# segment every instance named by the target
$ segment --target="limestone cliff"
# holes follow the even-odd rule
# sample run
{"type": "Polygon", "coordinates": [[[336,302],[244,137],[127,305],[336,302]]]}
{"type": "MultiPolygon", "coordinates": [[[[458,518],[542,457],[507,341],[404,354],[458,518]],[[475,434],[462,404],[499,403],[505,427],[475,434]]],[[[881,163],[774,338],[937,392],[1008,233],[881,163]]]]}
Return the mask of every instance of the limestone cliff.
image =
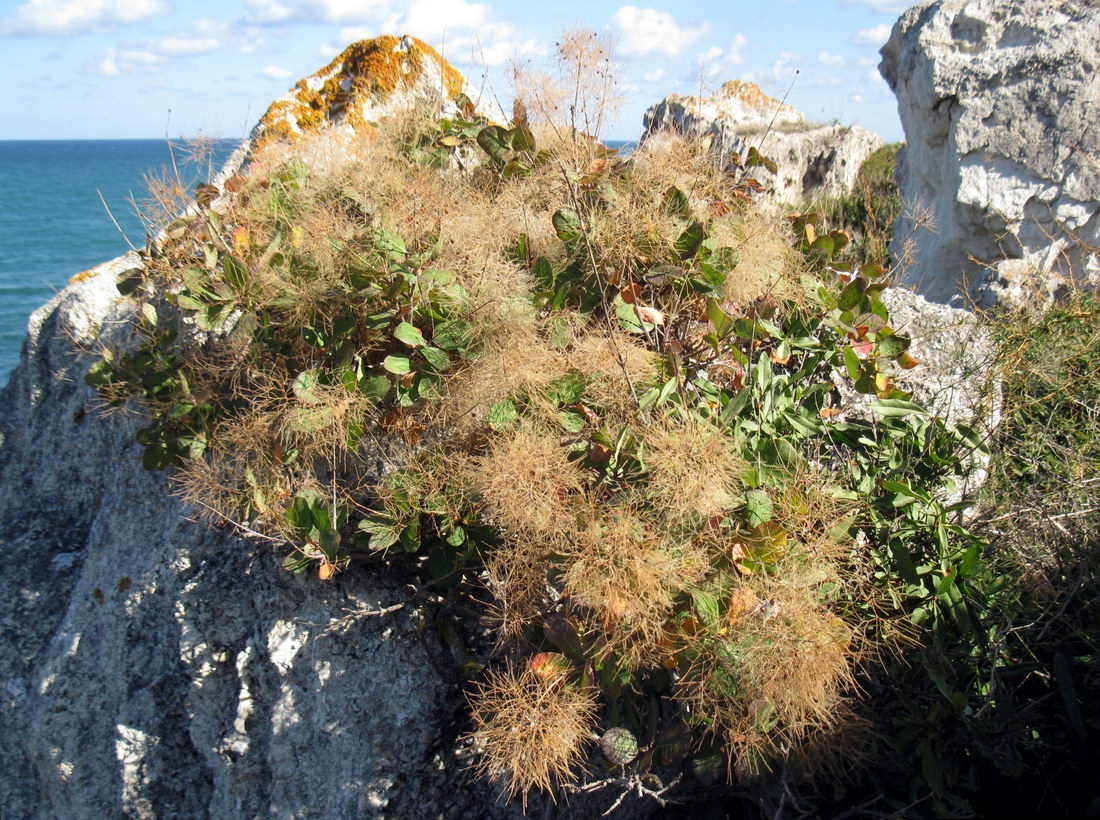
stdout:
{"type": "Polygon", "coordinates": [[[825,125],[810,123],[794,107],[768,97],[754,83],[731,81],[724,84],[718,94],[706,97],[671,95],[648,109],[645,115],[643,141],[658,138],[663,130],[711,138],[713,152],[724,155],[735,152],[745,155],[752,146],[778,165],[774,173],[762,167],[753,169],[753,174],[771,193],[777,201],[794,204],[819,196],[832,197],[850,192],[865,158],[882,144],[882,138],[858,126],[825,125]]]}
{"type": "Polygon", "coordinates": [[[1095,70],[1100,61],[1100,7],[1084,0],[936,0],[911,7],[895,25],[879,68],[896,93],[907,145],[899,157],[899,188],[906,210],[895,231],[894,256],[906,262],[901,279],[932,300],[973,299],[980,303],[1045,301],[1067,284],[1095,283],[1100,275],[1100,162],[1100,83],[1095,70]]]}

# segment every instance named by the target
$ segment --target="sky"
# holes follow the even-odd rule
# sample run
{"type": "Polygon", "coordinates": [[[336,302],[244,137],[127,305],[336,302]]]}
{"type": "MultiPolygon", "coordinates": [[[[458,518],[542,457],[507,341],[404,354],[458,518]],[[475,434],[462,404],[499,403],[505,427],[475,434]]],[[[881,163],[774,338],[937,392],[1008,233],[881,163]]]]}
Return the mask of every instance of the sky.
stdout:
{"type": "Polygon", "coordinates": [[[638,5],[592,0],[556,0],[552,2],[471,2],[457,0],[0,0],[0,139],[103,139],[205,136],[243,138],[268,105],[301,78],[322,67],[351,41],[382,34],[412,34],[435,46],[476,85],[486,73],[507,104],[506,90],[513,65],[547,65],[561,31],[581,26],[606,34],[612,41],[625,102],[602,136],[606,139],[638,139],[645,109],[669,95],[713,91],[729,78],[753,81],[775,98],[783,97],[812,120],[857,123],[892,141],[903,139],[894,96],[878,74],[879,50],[907,1],[899,0],[634,0],[638,5]]]}

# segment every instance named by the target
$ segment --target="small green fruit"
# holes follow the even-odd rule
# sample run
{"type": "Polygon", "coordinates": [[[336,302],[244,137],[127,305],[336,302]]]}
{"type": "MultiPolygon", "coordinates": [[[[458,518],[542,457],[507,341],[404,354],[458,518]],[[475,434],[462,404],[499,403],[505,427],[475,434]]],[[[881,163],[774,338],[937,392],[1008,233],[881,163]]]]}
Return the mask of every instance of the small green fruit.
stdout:
{"type": "Polygon", "coordinates": [[[619,727],[614,727],[606,731],[600,741],[601,750],[606,759],[614,765],[625,765],[631,761],[637,756],[639,749],[638,742],[634,735],[627,729],[619,727]]]}

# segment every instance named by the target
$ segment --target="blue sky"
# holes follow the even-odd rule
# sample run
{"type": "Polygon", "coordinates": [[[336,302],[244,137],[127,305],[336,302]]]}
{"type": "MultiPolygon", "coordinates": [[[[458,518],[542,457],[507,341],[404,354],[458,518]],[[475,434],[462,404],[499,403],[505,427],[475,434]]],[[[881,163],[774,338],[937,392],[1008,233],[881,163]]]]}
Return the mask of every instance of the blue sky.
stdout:
{"type": "Polygon", "coordinates": [[[0,139],[139,138],[203,135],[243,137],[268,104],[301,77],[317,70],[349,42],[381,33],[413,34],[436,46],[474,82],[487,70],[497,88],[506,86],[512,60],[544,62],[563,28],[583,26],[610,34],[620,68],[626,104],[603,136],[610,139],[637,139],[644,110],[670,93],[695,93],[734,78],[753,80],[777,98],[791,88],[788,101],[812,119],[857,122],[893,141],[902,138],[894,97],[877,73],[878,51],[907,0],[772,0],[587,2],[515,3],[454,0],[95,0],[0,0],[0,139]]]}

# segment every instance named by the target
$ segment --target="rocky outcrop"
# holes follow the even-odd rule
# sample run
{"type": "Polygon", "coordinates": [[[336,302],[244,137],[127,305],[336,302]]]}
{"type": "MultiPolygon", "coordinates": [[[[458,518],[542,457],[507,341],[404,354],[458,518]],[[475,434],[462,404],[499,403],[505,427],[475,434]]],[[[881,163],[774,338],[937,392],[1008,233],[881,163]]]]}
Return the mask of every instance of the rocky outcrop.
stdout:
{"type": "Polygon", "coordinates": [[[0,515],[5,523],[0,542],[7,569],[0,575],[0,737],[0,801],[6,817],[505,817],[514,814],[456,761],[456,715],[462,712],[461,659],[420,626],[416,603],[398,580],[363,568],[325,584],[286,572],[271,544],[236,538],[230,528],[210,526],[173,497],[163,475],[143,471],[132,418],[102,417],[99,397],[82,381],[99,345],[113,343],[131,319],[131,307],[116,293],[116,275],[137,262],[132,255],[99,267],[34,314],[22,359],[0,400],[0,515]]]}
{"type": "MultiPolygon", "coordinates": [[[[176,499],[162,474],[143,471],[133,416],[102,416],[102,402],[83,377],[102,350],[125,342],[135,309],[115,288],[118,275],[143,263],[131,253],[80,276],[32,317],[20,362],[0,399],[0,546],[6,567],[0,578],[0,801],[5,818],[104,817],[511,817],[520,811],[467,771],[458,740],[465,705],[460,638],[444,644],[437,631],[420,628],[431,615],[394,574],[363,566],[326,584],[285,572],[279,551],[267,542],[237,538],[230,526],[196,520],[196,512],[176,499]]],[[[345,51],[347,74],[327,74],[330,87],[353,90],[367,83],[357,56],[398,38],[380,38],[345,51]]],[[[360,127],[346,117],[347,104],[331,98],[322,119],[296,127],[360,127]]],[[[255,137],[270,138],[277,118],[270,110],[255,137]]],[[[250,147],[238,151],[220,179],[233,174],[250,147]]],[[[360,109],[363,124],[378,110],[360,109]]],[[[412,74],[399,62],[399,78],[412,74]]]]}
{"type": "Polygon", "coordinates": [[[331,129],[348,135],[370,133],[375,122],[421,106],[431,111],[458,113],[458,100],[466,87],[464,77],[426,43],[409,36],[399,37],[384,35],[351,44],[323,68],[298,82],[287,94],[274,101],[261,118],[251,137],[257,142],[273,138],[294,140],[303,134],[322,129],[331,129]]]}
{"type": "Polygon", "coordinates": [[[744,156],[753,146],[778,165],[775,174],[760,166],[751,171],[778,202],[799,203],[810,198],[839,196],[851,191],[861,166],[868,155],[882,145],[882,138],[858,126],[824,125],[810,123],[793,107],[767,96],[753,83],[731,81],[724,84],[717,95],[705,97],[671,95],[647,110],[644,120],[643,142],[659,138],[662,132],[682,133],[711,140],[711,150],[724,156],[734,151],[744,156]]]}
{"type": "Polygon", "coordinates": [[[1100,6],[1090,0],[936,0],[911,7],[894,26],[879,69],[896,93],[908,145],[899,156],[898,184],[906,210],[895,231],[894,257],[903,262],[902,280],[934,301],[973,300],[980,304],[1044,301],[1069,284],[1096,283],[1100,275],[1100,77],[1100,6]]]}

